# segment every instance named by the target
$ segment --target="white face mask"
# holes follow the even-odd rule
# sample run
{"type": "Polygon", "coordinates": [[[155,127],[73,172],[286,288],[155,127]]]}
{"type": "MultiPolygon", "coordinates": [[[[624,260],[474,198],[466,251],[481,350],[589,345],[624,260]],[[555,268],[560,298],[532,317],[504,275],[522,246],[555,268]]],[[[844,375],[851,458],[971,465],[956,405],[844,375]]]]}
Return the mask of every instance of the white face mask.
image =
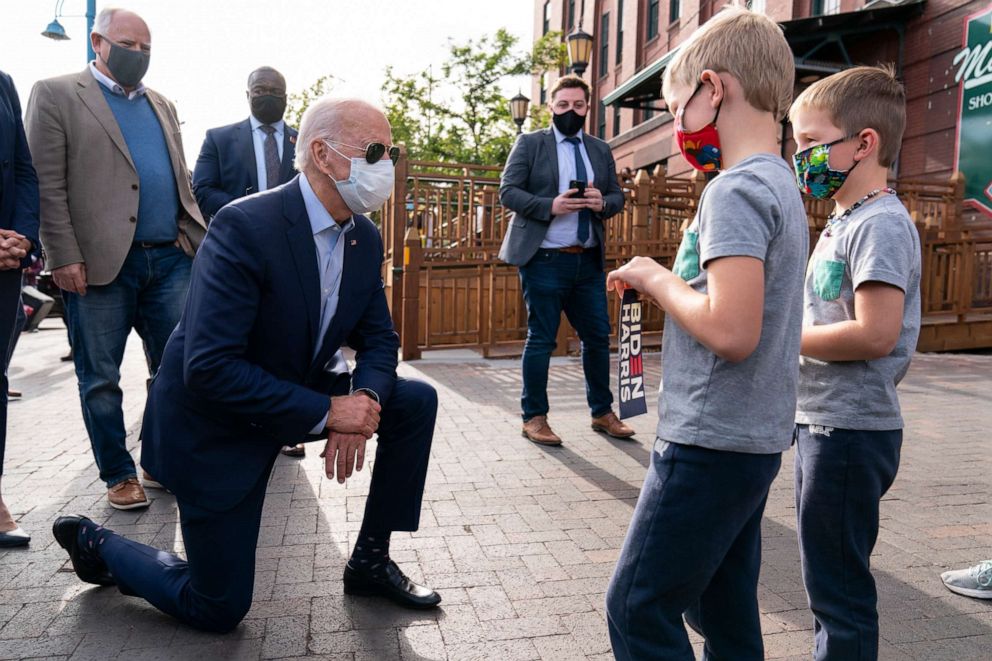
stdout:
{"type": "Polygon", "coordinates": [[[366,214],[380,209],[392,193],[394,184],[394,167],[392,161],[387,157],[371,164],[363,157],[348,158],[325,140],[325,145],[334,152],[350,161],[350,177],[346,180],[335,180],[329,175],[346,205],[355,214],[366,214]]]}

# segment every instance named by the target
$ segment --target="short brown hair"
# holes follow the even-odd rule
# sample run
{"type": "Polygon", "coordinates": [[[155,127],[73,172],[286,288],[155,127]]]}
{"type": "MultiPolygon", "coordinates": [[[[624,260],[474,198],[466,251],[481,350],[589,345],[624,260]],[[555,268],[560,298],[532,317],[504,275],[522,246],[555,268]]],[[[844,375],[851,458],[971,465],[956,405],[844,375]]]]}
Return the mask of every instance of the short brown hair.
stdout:
{"type": "Polygon", "coordinates": [[[589,101],[591,94],[590,86],[581,78],[574,74],[569,74],[559,78],[552,87],[550,93],[550,98],[553,100],[557,92],[562,89],[579,88],[583,90],[587,102],[589,101]]]}
{"type": "Polygon", "coordinates": [[[697,84],[703,71],[710,69],[718,73],[728,73],[738,80],[750,105],[759,110],[773,113],[777,121],[784,117],[792,100],[795,72],[794,57],[779,25],[767,16],[738,7],[728,6],[694,32],[679,48],[678,52],[665,71],[663,83],[666,88],[674,84],[693,86],[697,84]]]}
{"type": "Polygon", "coordinates": [[[879,136],[878,161],[884,167],[889,167],[895,160],[901,144],[906,121],[906,104],[904,86],[898,81],[891,64],[874,67],[864,66],[856,67],[834,74],[813,84],[797,97],[789,112],[790,120],[804,110],[822,110],[829,114],[832,123],[849,135],[854,135],[867,128],[875,129],[879,136]]]}

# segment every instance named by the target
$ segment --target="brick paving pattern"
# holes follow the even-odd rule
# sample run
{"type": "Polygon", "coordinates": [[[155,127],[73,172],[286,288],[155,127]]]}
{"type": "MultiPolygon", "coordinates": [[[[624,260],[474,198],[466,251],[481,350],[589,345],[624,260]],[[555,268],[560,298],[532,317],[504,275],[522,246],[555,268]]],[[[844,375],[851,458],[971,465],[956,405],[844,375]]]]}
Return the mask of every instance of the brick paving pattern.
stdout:
{"type": "MultiPolygon", "coordinates": [[[[66,349],[64,330],[53,327],[22,338],[10,371],[13,387],[24,390],[24,400],[11,403],[3,492],[17,519],[35,537],[28,550],[0,551],[0,659],[209,659],[302,658],[355,661],[377,659],[612,659],[604,618],[604,593],[649,460],[656,418],[653,412],[635,419],[636,441],[610,441],[589,429],[579,360],[555,359],[550,373],[551,423],[566,441],[562,448],[540,448],[520,437],[518,413],[519,373],[517,361],[484,361],[462,352],[427,353],[428,359],[400,366],[401,375],[426,379],[438,388],[441,405],[419,533],[394,533],[392,555],[409,574],[440,590],[443,608],[429,613],[402,611],[377,600],[344,597],[340,576],[360,523],[368,482],[367,470],[344,486],[325,480],[315,446],[304,461],[280,457],[270,483],[259,542],[254,606],[241,627],[225,637],[184,628],[139,600],[78,582],[49,530],[56,515],[81,512],[125,535],[162,548],[182,551],[174,498],[155,490],[149,510],[123,513],[108,508],[81,419],[76,381],[71,365],[57,360],[66,349]]],[[[918,355],[901,390],[908,425],[899,477],[882,506],[882,529],[873,562],[881,596],[882,659],[992,659],[992,603],[953,596],[939,582],[939,571],[992,557],[992,458],[989,429],[992,424],[992,355],[918,355]]],[[[770,496],[764,526],[764,558],[760,594],[767,658],[808,659],[812,633],[798,566],[790,452],[770,496]]],[[[135,454],[147,372],[138,339],[132,337],[123,368],[125,418],[135,454]]],[[[648,382],[656,389],[661,370],[657,354],[646,356],[648,382]]]]}

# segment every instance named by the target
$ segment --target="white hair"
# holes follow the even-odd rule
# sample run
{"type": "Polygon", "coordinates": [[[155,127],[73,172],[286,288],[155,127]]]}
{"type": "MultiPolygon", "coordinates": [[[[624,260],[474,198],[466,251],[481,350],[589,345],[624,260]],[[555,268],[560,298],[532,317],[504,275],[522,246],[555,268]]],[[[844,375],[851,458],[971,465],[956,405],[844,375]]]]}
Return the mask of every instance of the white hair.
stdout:
{"type": "Polygon", "coordinates": [[[331,141],[339,140],[342,135],[355,126],[356,110],[379,109],[363,100],[352,98],[334,98],[325,96],[312,103],[303,114],[300,124],[294,165],[298,171],[302,172],[311,164],[312,156],[310,147],[314,142],[326,140],[331,141]]]}
{"type": "Polygon", "coordinates": [[[102,36],[106,34],[112,22],[114,15],[122,9],[118,7],[108,7],[101,10],[96,16],[92,30],[92,32],[102,36]]]}

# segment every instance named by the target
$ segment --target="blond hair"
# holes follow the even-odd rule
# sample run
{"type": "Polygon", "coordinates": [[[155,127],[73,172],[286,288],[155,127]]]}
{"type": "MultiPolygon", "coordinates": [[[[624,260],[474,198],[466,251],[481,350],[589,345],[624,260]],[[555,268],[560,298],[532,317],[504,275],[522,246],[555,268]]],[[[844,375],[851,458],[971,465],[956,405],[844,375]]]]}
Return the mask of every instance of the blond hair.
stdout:
{"type": "Polygon", "coordinates": [[[710,69],[718,73],[729,73],[740,83],[748,103],[757,109],[773,113],[778,122],[784,117],[792,100],[795,71],[793,55],[780,26],[767,16],[738,7],[726,7],[698,29],[679,47],[679,51],[665,71],[663,83],[666,90],[675,84],[695,87],[703,71],[710,69]]]}
{"type": "Polygon", "coordinates": [[[901,144],[906,121],[906,104],[904,86],[898,81],[891,64],[876,67],[862,66],[849,69],[832,75],[813,84],[797,97],[789,112],[790,121],[794,121],[795,115],[805,110],[822,110],[829,114],[832,123],[849,135],[855,135],[867,128],[873,129],[879,134],[878,161],[884,167],[889,167],[895,160],[901,144]]]}

